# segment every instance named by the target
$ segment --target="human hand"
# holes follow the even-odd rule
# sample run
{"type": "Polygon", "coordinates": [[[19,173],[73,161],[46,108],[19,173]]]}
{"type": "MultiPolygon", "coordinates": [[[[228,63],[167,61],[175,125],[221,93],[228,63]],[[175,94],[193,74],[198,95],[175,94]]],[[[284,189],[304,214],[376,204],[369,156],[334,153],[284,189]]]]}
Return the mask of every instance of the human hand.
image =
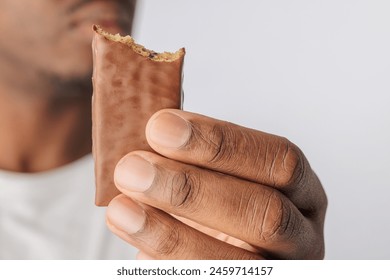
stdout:
{"type": "Polygon", "coordinates": [[[145,151],[137,151],[129,153],[117,165],[114,176],[117,187],[124,193],[112,200],[107,210],[107,223],[110,230],[141,251],[140,258],[165,259],[320,259],[324,257],[324,245],[323,228],[327,202],[326,196],[320,182],[299,148],[284,138],[192,113],[171,109],[167,109],[158,112],[151,117],[146,128],[146,134],[149,145],[159,154],[145,151]]]}

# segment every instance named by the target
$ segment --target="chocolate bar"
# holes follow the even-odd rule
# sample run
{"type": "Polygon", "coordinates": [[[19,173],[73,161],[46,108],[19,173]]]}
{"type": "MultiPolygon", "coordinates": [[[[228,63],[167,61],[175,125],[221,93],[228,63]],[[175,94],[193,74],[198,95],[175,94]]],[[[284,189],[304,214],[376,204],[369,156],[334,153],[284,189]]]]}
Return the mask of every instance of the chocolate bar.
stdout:
{"type": "Polygon", "coordinates": [[[122,157],[133,150],[152,150],[146,141],[145,129],[148,119],[157,111],[164,108],[181,108],[182,100],[182,71],[185,52],[184,47],[173,53],[159,53],[149,50],[138,44],[129,36],[122,37],[118,34],[114,35],[107,33],[98,26],[94,26],[95,35],[93,41],[93,68],[92,127],[93,153],[95,164],[96,194],[95,203],[99,206],[106,206],[119,192],[114,183],[113,177],[115,166],[122,157]]]}

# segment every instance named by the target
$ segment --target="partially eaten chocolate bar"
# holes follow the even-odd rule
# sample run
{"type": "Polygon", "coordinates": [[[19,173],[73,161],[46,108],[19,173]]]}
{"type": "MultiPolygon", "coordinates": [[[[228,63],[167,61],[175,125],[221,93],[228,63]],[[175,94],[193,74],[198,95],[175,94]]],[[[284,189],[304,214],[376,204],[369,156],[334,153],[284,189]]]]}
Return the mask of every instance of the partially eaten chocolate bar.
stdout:
{"type": "Polygon", "coordinates": [[[181,108],[182,100],[182,69],[185,52],[183,48],[174,53],[159,53],[149,50],[138,44],[129,36],[112,35],[104,31],[99,26],[94,26],[95,35],[93,41],[93,60],[94,64],[93,77],[92,117],[93,123],[92,135],[93,145],[93,154],[95,162],[96,194],[95,204],[99,206],[106,206],[119,192],[115,186],[113,178],[115,166],[122,157],[133,150],[151,150],[146,140],[145,133],[145,127],[148,120],[154,113],[163,108],[181,108]]]}

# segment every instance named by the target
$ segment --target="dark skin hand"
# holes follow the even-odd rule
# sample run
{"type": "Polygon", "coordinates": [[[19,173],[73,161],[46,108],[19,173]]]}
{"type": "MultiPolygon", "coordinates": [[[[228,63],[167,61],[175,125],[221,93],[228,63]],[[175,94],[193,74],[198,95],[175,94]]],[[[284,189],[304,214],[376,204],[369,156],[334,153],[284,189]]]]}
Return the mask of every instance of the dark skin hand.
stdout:
{"type": "Polygon", "coordinates": [[[323,228],[327,202],[326,196],[320,182],[300,149],[285,138],[273,135],[192,113],[170,109],[158,112],[149,121],[146,131],[148,143],[159,154],[143,151],[131,152],[118,163],[115,173],[116,186],[124,193],[114,199],[110,204],[107,211],[107,224],[112,231],[129,243],[140,249],[139,259],[322,259],[324,255],[324,245],[323,228]]]}

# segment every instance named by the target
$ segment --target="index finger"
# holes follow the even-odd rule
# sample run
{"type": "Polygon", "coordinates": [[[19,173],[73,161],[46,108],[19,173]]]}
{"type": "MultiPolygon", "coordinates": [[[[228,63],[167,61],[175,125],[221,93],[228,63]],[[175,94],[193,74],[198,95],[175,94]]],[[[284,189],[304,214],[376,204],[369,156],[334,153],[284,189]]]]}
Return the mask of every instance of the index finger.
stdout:
{"type": "MultiPolygon", "coordinates": [[[[211,118],[198,114],[172,109],[165,109],[154,114],[149,121],[146,128],[146,136],[149,144],[157,152],[169,158],[238,177],[278,189],[291,196],[301,196],[302,188],[311,180],[315,180],[316,177],[311,175],[313,173],[301,151],[293,144],[285,138],[211,118]],[[299,189],[299,194],[294,192],[299,189]]],[[[306,198],[314,198],[318,197],[312,189],[309,194],[306,189],[306,198]]]]}

